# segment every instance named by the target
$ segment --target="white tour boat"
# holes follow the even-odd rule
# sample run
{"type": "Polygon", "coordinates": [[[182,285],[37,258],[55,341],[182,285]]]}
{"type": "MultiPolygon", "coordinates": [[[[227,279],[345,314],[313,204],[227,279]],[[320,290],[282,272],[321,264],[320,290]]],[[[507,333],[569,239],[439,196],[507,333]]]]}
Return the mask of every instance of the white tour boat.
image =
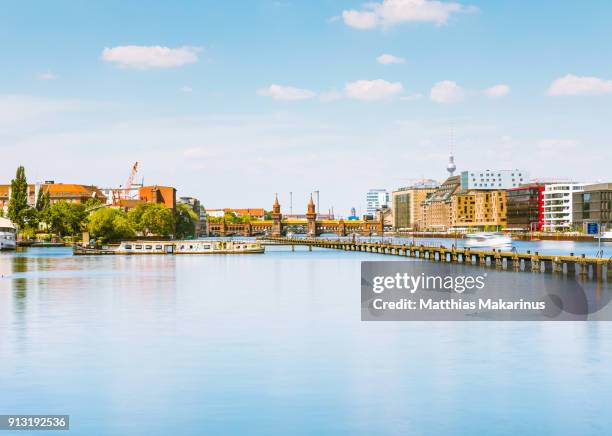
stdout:
{"type": "Polygon", "coordinates": [[[494,247],[507,246],[512,244],[512,240],[510,236],[502,233],[486,232],[479,232],[477,233],[471,233],[465,235],[465,247],[469,248],[484,247],[494,247]]]}
{"type": "Polygon", "coordinates": [[[0,217],[0,250],[14,250],[16,247],[16,226],[9,220],[5,218],[0,217]]]}
{"type": "Polygon", "coordinates": [[[253,241],[225,240],[184,240],[180,241],[125,241],[120,244],[118,248],[114,249],[114,254],[236,254],[263,253],[265,249],[259,242],[253,241]]]}

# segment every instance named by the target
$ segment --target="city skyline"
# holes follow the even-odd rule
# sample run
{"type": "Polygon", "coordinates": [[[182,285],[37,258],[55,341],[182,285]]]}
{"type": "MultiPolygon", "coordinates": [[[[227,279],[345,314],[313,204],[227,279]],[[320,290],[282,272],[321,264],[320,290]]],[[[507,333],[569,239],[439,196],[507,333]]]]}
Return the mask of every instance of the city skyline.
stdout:
{"type": "Polygon", "coordinates": [[[352,206],[363,209],[365,193],[374,186],[391,190],[422,177],[444,181],[451,136],[458,171],[480,168],[525,168],[534,177],[555,177],[591,182],[608,179],[611,151],[607,121],[612,114],[610,60],[603,56],[611,32],[605,19],[612,6],[605,3],[543,2],[526,9],[485,1],[445,2],[385,0],[368,7],[359,1],[301,3],[255,0],[238,8],[211,2],[165,5],[160,2],[94,5],[20,3],[6,6],[0,33],[8,44],[1,62],[4,74],[0,81],[0,169],[5,183],[10,181],[18,164],[25,165],[29,180],[116,186],[124,182],[134,161],[139,161],[144,182],[175,186],[181,196],[197,196],[206,207],[270,207],[276,191],[284,210],[288,211],[290,190],[296,211],[301,210],[311,192],[321,191],[321,213],[331,208],[345,216],[352,206]],[[589,27],[571,31],[577,21],[588,17],[589,27]]]}

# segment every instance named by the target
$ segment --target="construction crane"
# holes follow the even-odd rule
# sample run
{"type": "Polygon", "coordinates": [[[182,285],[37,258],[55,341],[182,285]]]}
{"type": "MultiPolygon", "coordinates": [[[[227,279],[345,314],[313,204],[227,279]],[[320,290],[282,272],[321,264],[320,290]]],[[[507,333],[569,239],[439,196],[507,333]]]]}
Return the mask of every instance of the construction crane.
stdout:
{"type": "Polygon", "coordinates": [[[138,162],[135,162],[132,168],[129,176],[124,186],[124,187],[114,190],[113,197],[113,201],[114,205],[119,206],[121,199],[128,199],[128,193],[131,189],[133,182],[135,176],[138,170],[138,162]]]}

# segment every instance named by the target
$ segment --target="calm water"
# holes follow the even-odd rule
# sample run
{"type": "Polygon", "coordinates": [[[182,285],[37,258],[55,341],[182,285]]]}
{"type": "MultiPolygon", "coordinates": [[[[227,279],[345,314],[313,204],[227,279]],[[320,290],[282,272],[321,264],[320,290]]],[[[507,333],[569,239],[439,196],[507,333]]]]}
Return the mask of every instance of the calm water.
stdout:
{"type": "Polygon", "coordinates": [[[612,395],[612,323],[510,323],[360,323],[360,260],[391,259],[381,255],[323,250],[291,252],[288,248],[270,247],[265,255],[229,256],[72,257],[67,249],[31,249],[22,253],[0,253],[0,413],[70,413],[72,435],[326,434],[568,434],[610,434],[612,417],[608,410],[612,395]]]}

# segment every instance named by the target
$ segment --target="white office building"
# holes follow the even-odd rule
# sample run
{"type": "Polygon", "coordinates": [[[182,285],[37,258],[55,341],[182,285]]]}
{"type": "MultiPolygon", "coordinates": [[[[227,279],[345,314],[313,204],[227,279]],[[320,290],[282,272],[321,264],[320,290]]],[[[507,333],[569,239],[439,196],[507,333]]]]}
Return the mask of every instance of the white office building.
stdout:
{"type": "Polygon", "coordinates": [[[488,170],[474,170],[461,172],[461,188],[464,190],[504,190],[518,187],[522,184],[528,183],[529,177],[529,172],[520,169],[506,170],[488,170]]]}
{"type": "Polygon", "coordinates": [[[543,194],[543,210],[544,217],[543,230],[547,232],[566,231],[571,229],[572,223],[572,200],[574,192],[583,191],[585,184],[581,183],[555,183],[546,185],[543,194]]]}
{"type": "Polygon", "coordinates": [[[370,189],[366,195],[366,213],[369,215],[375,216],[377,210],[384,206],[388,206],[389,202],[389,194],[386,189],[370,189]]]}

